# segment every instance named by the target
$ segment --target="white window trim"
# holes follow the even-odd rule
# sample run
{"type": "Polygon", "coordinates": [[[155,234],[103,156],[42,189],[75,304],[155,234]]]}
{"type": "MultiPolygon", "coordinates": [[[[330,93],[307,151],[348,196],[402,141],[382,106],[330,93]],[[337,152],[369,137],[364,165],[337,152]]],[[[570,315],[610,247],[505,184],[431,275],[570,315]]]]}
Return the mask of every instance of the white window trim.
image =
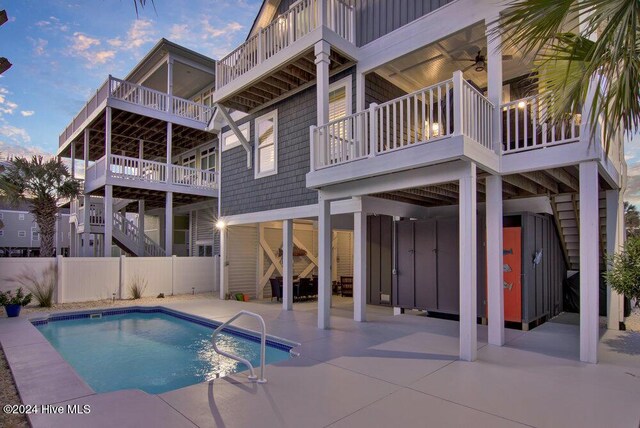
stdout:
{"type": "Polygon", "coordinates": [[[22,221],[25,220],[25,214],[21,213],[18,216],[18,220],[22,221]]]}
{"type": "Polygon", "coordinates": [[[254,136],[254,179],[264,178],[278,173],[278,110],[275,109],[255,119],[254,128],[255,129],[254,136]],[[270,119],[273,118],[274,128],[274,169],[266,172],[258,172],[259,168],[259,138],[258,125],[261,121],[270,119]]]}
{"type": "Polygon", "coordinates": [[[329,85],[329,93],[333,92],[341,87],[345,87],[346,111],[346,116],[349,116],[354,113],[352,112],[353,106],[352,90],[353,84],[351,74],[329,85]]]}
{"type": "Polygon", "coordinates": [[[21,238],[25,238],[26,236],[26,231],[24,230],[19,230],[18,233],[18,237],[21,238]]]}
{"type": "MultiPolygon", "coordinates": [[[[228,145],[226,143],[226,138],[231,135],[235,135],[234,130],[228,130],[222,134],[221,142],[222,152],[232,148],[240,146],[241,144],[239,140],[235,142],[228,145]]],[[[250,122],[247,122],[237,127],[249,142],[250,139],[250,122]]]]}
{"type": "MultiPolygon", "coordinates": [[[[202,165],[204,156],[206,156],[210,154],[214,154],[215,156],[214,160],[215,164],[214,168],[213,169],[214,172],[218,170],[218,161],[217,148],[214,144],[210,146],[202,148],[199,151],[200,159],[200,168],[201,170],[205,170],[202,165]]],[[[208,171],[211,168],[207,168],[208,171]]]]}
{"type": "Polygon", "coordinates": [[[4,213],[2,212],[0,212],[0,220],[3,220],[4,218],[4,213]]]}
{"type": "Polygon", "coordinates": [[[32,227],[31,230],[31,240],[39,240],[40,238],[40,234],[39,230],[35,227],[32,227]],[[34,232],[38,234],[37,235],[34,239],[34,232]]]}
{"type": "Polygon", "coordinates": [[[0,237],[4,236],[4,230],[0,230],[0,237]]]}

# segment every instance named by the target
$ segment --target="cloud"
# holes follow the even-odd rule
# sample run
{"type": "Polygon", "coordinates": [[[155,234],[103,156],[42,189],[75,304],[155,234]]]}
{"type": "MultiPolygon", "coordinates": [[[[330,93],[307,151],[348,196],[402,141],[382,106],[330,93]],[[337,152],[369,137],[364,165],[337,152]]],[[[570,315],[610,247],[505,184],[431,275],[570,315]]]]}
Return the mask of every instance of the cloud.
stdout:
{"type": "Polygon", "coordinates": [[[0,87],[0,118],[5,114],[13,114],[18,107],[16,103],[11,101],[6,98],[11,93],[4,87],[0,87]]]}
{"type": "Polygon", "coordinates": [[[34,48],[33,51],[35,55],[40,56],[45,55],[46,53],[46,48],[48,44],[47,40],[41,38],[35,39],[28,37],[29,40],[32,44],[34,48]]]}
{"type": "Polygon", "coordinates": [[[62,23],[60,19],[54,16],[51,16],[47,19],[41,20],[36,22],[35,25],[45,31],[58,32],[67,32],[69,29],[69,24],[62,23]]]}
{"type": "Polygon", "coordinates": [[[139,19],[134,21],[129,29],[125,38],[123,39],[119,37],[107,40],[107,43],[111,46],[123,50],[136,50],[145,45],[156,40],[157,34],[153,20],[143,19],[139,19]]]}
{"type": "Polygon", "coordinates": [[[4,158],[11,156],[16,156],[29,157],[35,155],[42,155],[46,157],[53,156],[53,154],[42,148],[30,145],[25,145],[7,142],[0,139],[0,155],[4,158]]]}
{"type": "Polygon", "coordinates": [[[216,57],[220,57],[225,55],[237,46],[237,42],[236,37],[238,32],[242,31],[246,28],[241,24],[235,21],[219,25],[214,24],[211,17],[207,16],[203,16],[200,21],[199,25],[194,25],[193,22],[173,24],[170,29],[169,34],[169,39],[178,42],[185,42],[189,48],[199,50],[209,55],[216,57]]]}
{"type": "Polygon", "coordinates": [[[243,29],[242,25],[236,22],[230,22],[225,27],[217,28],[211,25],[208,20],[204,19],[202,30],[206,33],[213,37],[218,37],[234,33],[243,29]]]}
{"type": "Polygon", "coordinates": [[[89,68],[93,68],[97,65],[104,64],[108,61],[114,58],[116,54],[116,50],[110,50],[100,49],[102,42],[98,39],[83,33],[77,32],[73,34],[72,41],[71,54],[78,57],[84,58],[87,61],[85,65],[89,68]]]}
{"type": "Polygon", "coordinates": [[[88,50],[93,46],[98,46],[101,44],[100,40],[89,36],[83,33],[79,32],[75,32],[73,35],[73,44],[72,48],[78,52],[84,52],[88,50]]]}
{"type": "Polygon", "coordinates": [[[5,123],[5,124],[0,125],[0,135],[9,139],[15,142],[26,143],[30,143],[31,141],[30,135],[28,133],[25,129],[16,127],[5,123]]]}
{"type": "Polygon", "coordinates": [[[28,111],[23,110],[20,112],[23,117],[29,117],[34,115],[35,113],[35,111],[31,110],[26,110],[28,111]]]}

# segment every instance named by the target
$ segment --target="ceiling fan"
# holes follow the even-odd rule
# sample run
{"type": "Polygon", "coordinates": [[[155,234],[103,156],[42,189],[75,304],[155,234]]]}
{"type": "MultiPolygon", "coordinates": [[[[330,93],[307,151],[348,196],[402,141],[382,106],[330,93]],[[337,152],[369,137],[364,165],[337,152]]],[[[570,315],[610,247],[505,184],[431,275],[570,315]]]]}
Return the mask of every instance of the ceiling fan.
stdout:
{"type": "MultiPolygon", "coordinates": [[[[487,62],[486,57],[483,53],[483,49],[478,50],[476,55],[473,59],[469,58],[455,58],[454,61],[469,61],[473,63],[461,71],[465,72],[474,67],[476,72],[481,72],[485,70],[487,62]]],[[[513,55],[503,55],[502,58],[504,60],[509,60],[513,59],[513,55]]]]}

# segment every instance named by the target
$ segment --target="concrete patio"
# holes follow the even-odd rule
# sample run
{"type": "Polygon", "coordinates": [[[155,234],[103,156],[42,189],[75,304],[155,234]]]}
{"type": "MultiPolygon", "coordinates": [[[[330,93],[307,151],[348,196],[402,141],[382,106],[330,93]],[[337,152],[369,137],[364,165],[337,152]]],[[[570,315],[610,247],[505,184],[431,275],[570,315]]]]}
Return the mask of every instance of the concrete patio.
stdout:
{"type": "MultiPolygon", "coordinates": [[[[267,385],[249,383],[244,373],[154,396],[135,389],[95,395],[24,317],[17,320],[0,319],[0,339],[25,404],[68,403],[92,405],[89,415],[34,415],[30,419],[34,427],[113,426],[198,427],[312,427],[435,426],[638,427],[640,417],[640,333],[602,330],[599,350],[600,364],[579,363],[578,328],[571,315],[562,316],[529,332],[507,330],[507,345],[501,348],[486,344],[486,326],[478,326],[479,349],[477,362],[458,361],[458,323],[412,314],[393,316],[389,308],[368,307],[369,322],[357,323],[352,320],[351,300],[334,298],[330,330],[317,330],[316,302],[295,303],[293,311],[283,312],[277,303],[221,301],[211,298],[179,302],[165,302],[167,307],[224,322],[241,309],[258,312],[266,319],[268,333],[301,343],[299,357],[267,367],[267,385]]],[[[242,327],[254,328],[251,319],[239,322],[242,327]]]]}

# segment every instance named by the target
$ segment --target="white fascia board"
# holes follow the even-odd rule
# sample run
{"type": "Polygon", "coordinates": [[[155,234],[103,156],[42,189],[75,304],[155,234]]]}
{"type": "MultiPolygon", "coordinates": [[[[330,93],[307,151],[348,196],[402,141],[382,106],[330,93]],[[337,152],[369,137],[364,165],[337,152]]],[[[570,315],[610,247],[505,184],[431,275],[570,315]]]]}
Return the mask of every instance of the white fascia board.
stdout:
{"type": "MultiPolygon", "coordinates": [[[[260,223],[293,219],[312,219],[317,218],[319,209],[317,204],[309,205],[250,213],[221,217],[227,225],[231,226],[236,225],[260,223]]],[[[337,201],[331,202],[331,215],[345,214],[362,211],[362,202],[357,198],[337,201]]]]}
{"type": "Polygon", "coordinates": [[[381,193],[403,189],[419,187],[445,183],[456,181],[463,177],[467,169],[468,161],[457,160],[436,165],[412,169],[389,174],[361,179],[322,188],[321,192],[326,199],[341,199],[356,196],[363,196],[377,193],[381,193]]]}
{"type": "Polygon", "coordinates": [[[430,213],[429,208],[402,202],[367,196],[362,196],[362,212],[369,214],[376,214],[400,217],[419,218],[428,218],[430,213]]]}
{"type": "Polygon", "coordinates": [[[501,157],[501,166],[500,170],[502,175],[506,175],[575,165],[581,162],[593,160],[598,160],[600,157],[592,144],[582,141],[563,144],[518,153],[503,155],[501,157]]]}
{"type": "Polygon", "coordinates": [[[66,150],[72,141],[77,138],[92,121],[99,115],[104,114],[104,110],[108,104],[109,97],[106,98],[92,113],[83,123],[82,126],[72,133],[71,137],[67,139],[63,145],[59,147],[56,152],[56,156],[60,156],[60,152],[61,153],[66,150]]]}

